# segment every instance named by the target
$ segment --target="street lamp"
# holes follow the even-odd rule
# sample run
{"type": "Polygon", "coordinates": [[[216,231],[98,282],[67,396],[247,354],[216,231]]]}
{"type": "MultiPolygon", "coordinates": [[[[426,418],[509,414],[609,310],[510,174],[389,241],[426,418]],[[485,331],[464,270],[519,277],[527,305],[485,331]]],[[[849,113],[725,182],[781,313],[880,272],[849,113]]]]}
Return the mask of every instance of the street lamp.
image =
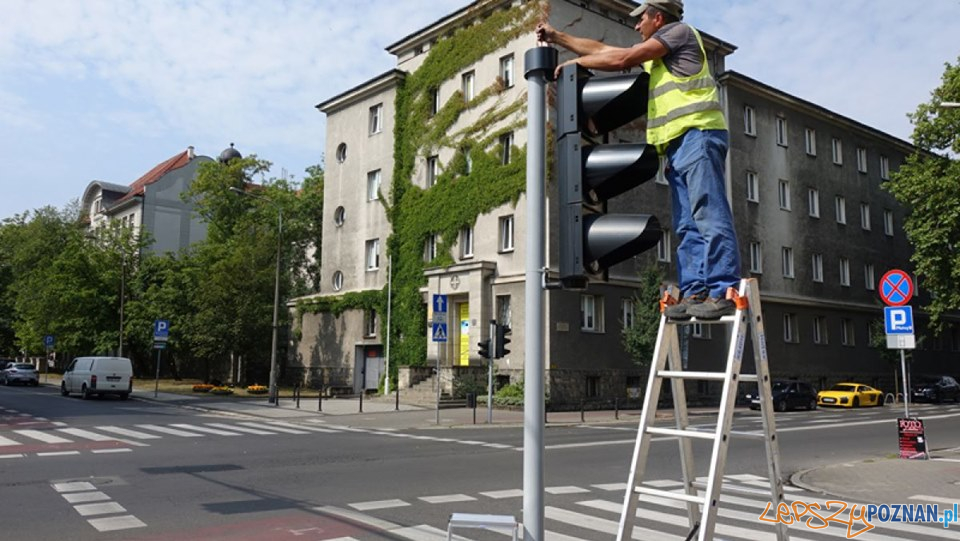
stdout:
{"type": "Polygon", "coordinates": [[[277,239],[277,248],[275,278],[274,305],[273,310],[271,356],[269,378],[269,395],[268,402],[272,404],[276,404],[278,399],[277,384],[277,363],[278,329],[281,253],[282,241],[282,208],[274,201],[268,197],[248,192],[236,187],[230,187],[229,190],[238,194],[266,201],[277,208],[278,214],[277,239]]]}
{"type": "Polygon", "coordinates": [[[123,357],[124,318],[125,276],[125,265],[126,253],[125,249],[121,246],[121,283],[119,309],[120,328],[119,329],[119,338],[118,357],[123,357]]]}
{"type": "Polygon", "coordinates": [[[941,102],[939,106],[939,107],[944,108],[960,108],[960,102],[941,102]]]}

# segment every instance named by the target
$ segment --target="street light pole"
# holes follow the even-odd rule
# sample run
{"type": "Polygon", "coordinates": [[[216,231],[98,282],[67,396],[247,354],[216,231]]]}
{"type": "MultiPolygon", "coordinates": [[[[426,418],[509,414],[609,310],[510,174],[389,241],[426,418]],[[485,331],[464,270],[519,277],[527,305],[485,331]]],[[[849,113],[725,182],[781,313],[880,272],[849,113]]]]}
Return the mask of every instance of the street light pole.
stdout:
{"type": "Polygon", "coordinates": [[[243,195],[266,201],[275,206],[278,212],[277,241],[277,247],[275,277],[274,300],[272,324],[272,336],[269,381],[269,394],[268,403],[274,404],[278,403],[277,370],[278,326],[280,283],[280,277],[282,246],[282,208],[274,201],[268,197],[254,194],[235,187],[230,187],[230,191],[243,195]]]}
{"type": "Polygon", "coordinates": [[[121,248],[121,288],[120,292],[119,315],[120,321],[119,336],[118,357],[123,357],[124,318],[125,276],[125,252],[124,248],[121,248]]]}

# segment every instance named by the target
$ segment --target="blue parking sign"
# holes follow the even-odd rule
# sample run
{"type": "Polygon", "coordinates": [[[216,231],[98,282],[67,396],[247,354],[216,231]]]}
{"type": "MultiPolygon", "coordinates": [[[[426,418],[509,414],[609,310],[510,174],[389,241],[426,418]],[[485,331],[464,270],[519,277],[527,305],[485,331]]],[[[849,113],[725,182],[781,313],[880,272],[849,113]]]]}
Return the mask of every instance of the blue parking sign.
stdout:
{"type": "Polygon", "coordinates": [[[43,340],[45,348],[53,348],[55,344],[55,339],[54,335],[45,335],[43,340]]]}
{"type": "Polygon", "coordinates": [[[912,307],[908,305],[903,306],[884,307],[885,330],[886,334],[914,334],[914,329],[912,313],[912,307]]]}
{"type": "Polygon", "coordinates": [[[154,341],[164,341],[168,340],[169,336],[170,323],[169,320],[157,319],[154,323],[153,327],[154,341]]]}

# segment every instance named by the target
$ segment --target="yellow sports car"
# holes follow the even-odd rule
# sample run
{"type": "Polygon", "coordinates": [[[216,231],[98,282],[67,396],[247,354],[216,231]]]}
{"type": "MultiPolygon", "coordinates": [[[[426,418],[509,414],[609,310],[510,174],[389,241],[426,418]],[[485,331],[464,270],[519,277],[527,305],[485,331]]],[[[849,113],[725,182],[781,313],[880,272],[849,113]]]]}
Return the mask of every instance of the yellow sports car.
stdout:
{"type": "Polygon", "coordinates": [[[883,392],[866,385],[857,383],[838,383],[828,390],[820,391],[817,396],[817,403],[821,406],[835,406],[856,408],[862,406],[884,406],[884,396],[883,392]]]}

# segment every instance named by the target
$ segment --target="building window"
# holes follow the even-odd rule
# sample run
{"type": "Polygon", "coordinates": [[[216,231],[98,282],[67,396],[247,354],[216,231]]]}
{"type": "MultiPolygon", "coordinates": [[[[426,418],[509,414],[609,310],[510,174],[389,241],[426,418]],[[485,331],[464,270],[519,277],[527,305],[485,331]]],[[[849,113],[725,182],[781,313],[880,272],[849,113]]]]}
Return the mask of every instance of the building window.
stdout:
{"type": "Polygon", "coordinates": [[[849,259],[841,257],[839,260],[839,264],[840,284],[842,286],[849,287],[850,282],[849,259]]]}
{"type": "Polygon", "coordinates": [[[691,331],[691,335],[693,338],[706,339],[711,339],[711,326],[698,323],[693,323],[691,331]]]}
{"type": "Polygon", "coordinates": [[[510,295],[498,295],[495,300],[496,304],[496,319],[499,324],[508,326],[508,327],[512,325],[512,320],[511,299],[510,295]]]}
{"type": "Polygon", "coordinates": [[[382,132],[383,108],[383,104],[378,104],[370,108],[369,117],[369,134],[376,134],[382,132]]]}
{"type": "Polygon", "coordinates": [[[889,180],[889,157],[882,155],[880,157],[880,178],[884,180],[889,180]]]}
{"type": "Polygon", "coordinates": [[[371,309],[365,312],[364,331],[364,337],[374,337],[377,332],[377,314],[375,309],[371,309]]]}
{"type": "Polygon", "coordinates": [[[783,313],[783,331],[784,341],[788,343],[795,343],[799,342],[796,326],[797,324],[797,318],[795,314],[791,313],[783,313]]]}
{"type": "Polygon", "coordinates": [[[873,264],[864,264],[864,272],[865,286],[866,290],[872,291],[875,290],[876,279],[875,276],[875,268],[873,264]]]}
{"type": "Polygon", "coordinates": [[[751,136],[756,136],[755,117],[755,111],[753,107],[749,106],[744,106],[744,134],[751,136]]]}
{"type": "Polygon", "coordinates": [[[855,346],[855,336],[853,320],[844,317],[841,321],[841,344],[845,346],[855,346]]]}
{"type": "Polygon", "coordinates": [[[585,376],[585,386],[584,393],[587,398],[598,398],[600,395],[600,386],[601,382],[599,376],[585,376]]]}
{"type": "Polygon", "coordinates": [[[779,180],[779,199],[780,209],[789,211],[791,210],[790,189],[790,184],[788,180],[779,180]]]}
{"type": "Polygon", "coordinates": [[[793,251],[791,247],[782,247],[782,266],[783,276],[786,278],[794,278],[794,268],[793,251]]]}
{"type": "Polygon", "coordinates": [[[439,174],[439,165],[438,156],[434,155],[427,158],[426,165],[426,185],[428,188],[435,185],[439,174]]]}
{"type": "Polygon", "coordinates": [[[379,239],[374,239],[366,241],[366,270],[370,271],[379,269],[379,239]]]}
{"type": "Polygon", "coordinates": [[[90,213],[95,215],[100,213],[102,209],[102,199],[98,197],[94,201],[92,207],[92,213],[90,213]]]}
{"type": "Polygon", "coordinates": [[[761,274],[762,272],[762,246],[760,242],[751,242],[749,246],[750,250],[750,273],[761,274]]]}
{"type": "Polygon", "coordinates": [[[746,174],[746,186],[747,192],[746,196],[748,201],[758,203],[760,194],[758,176],[756,172],[748,171],[746,174]]]}
{"type": "Polygon", "coordinates": [[[835,209],[836,219],[837,223],[842,224],[846,224],[845,199],[843,196],[835,196],[835,209]]]}
{"type": "Polygon", "coordinates": [[[884,219],[884,231],[885,235],[889,236],[893,236],[894,224],[894,220],[893,211],[885,208],[883,213],[884,219]]]}
{"type": "Polygon", "coordinates": [[[512,54],[500,58],[500,76],[503,82],[505,88],[510,88],[514,86],[514,55],[512,54]]]}
{"type": "Polygon", "coordinates": [[[624,330],[629,329],[634,327],[635,309],[635,304],[633,298],[623,298],[621,304],[621,319],[624,330]]]}
{"type": "Polygon", "coordinates": [[[435,259],[437,254],[437,234],[430,234],[427,238],[425,243],[424,256],[424,260],[429,263],[435,259]]]}
{"type": "Polygon", "coordinates": [[[776,117],[776,141],[778,145],[786,147],[787,146],[787,122],[785,118],[781,117],[776,117]]]}
{"type": "Polygon", "coordinates": [[[465,102],[469,102],[475,98],[475,71],[470,71],[462,74],[462,83],[461,88],[464,99],[465,102]]]}
{"type": "Polygon", "coordinates": [[[438,88],[432,88],[428,91],[428,95],[430,102],[430,115],[433,116],[439,112],[440,108],[440,96],[438,88]]]}
{"type": "Polygon", "coordinates": [[[514,140],[514,136],[513,132],[510,132],[503,134],[499,137],[499,141],[502,148],[501,162],[505,165],[510,163],[511,160],[512,148],[514,140]]]}
{"type": "Polygon", "coordinates": [[[367,197],[368,201],[373,201],[379,199],[379,194],[381,179],[381,170],[377,170],[368,172],[367,181],[367,197]]]}
{"type": "Polygon", "coordinates": [[[460,245],[461,259],[471,258],[474,256],[473,237],[473,227],[464,227],[460,233],[460,245]]]}
{"type": "Polygon", "coordinates": [[[344,278],[342,271],[336,271],[333,276],[333,280],[332,283],[334,291],[338,291],[342,290],[343,286],[344,278]]]}
{"type": "Polygon", "coordinates": [[[510,215],[499,218],[499,252],[512,252],[514,249],[514,215],[510,215]]]}
{"type": "Polygon", "coordinates": [[[471,147],[463,147],[462,150],[465,162],[465,174],[468,175],[472,173],[472,168],[473,162],[472,164],[471,147]]]}
{"type": "Polygon", "coordinates": [[[821,345],[825,345],[828,343],[825,318],[822,316],[814,316],[813,321],[813,343],[821,345]]]}
{"type": "Polygon", "coordinates": [[[861,225],[862,229],[867,231],[871,230],[871,221],[870,208],[869,204],[865,203],[860,203],[860,209],[861,225]]]}
{"type": "Polygon", "coordinates": [[[816,130],[809,128],[805,128],[805,149],[807,154],[811,156],[816,156],[816,130]]]}
{"type": "Polygon", "coordinates": [[[832,160],[834,164],[838,165],[842,165],[843,161],[842,156],[842,144],[841,140],[837,138],[833,138],[831,148],[832,146],[832,160]]]}
{"type": "Polygon", "coordinates": [[[334,216],[334,221],[336,226],[340,227],[344,224],[345,218],[345,209],[343,206],[339,206],[335,209],[334,216]]]}
{"type": "Polygon", "coordinates": [[[658,261],[669,263],[671,259],[672,247],[670,232],[668,229],[663,229],[661,238],[657,245],[657,253],[658,261]]]}
{"type": "Polygon", "coordinates": [[[815,188],[810,188],[808,191],[808,206],[809,216],[815,218],[820,218],[819,199],[819,190],[815,188]]]}
{"type": "Polygon", "coordinates": [[[347,147],[346,143],[341,142],[338,146],[336,150],[336,159],[338,163],[342,163],[346,160],[347,154],[347,147]]]}
{"type": "Polygon", "coordinates": [[[867,173],[867,150],[862,147],[858,147],[856,152],[857,160],[857,168],[859,172],[863,173],[867,173]]]}
{"type": "Polygon", "coordinates": [[[603,332],[603,326],[602,315],[603,313],[603,299],[601,296],[587,295],[581,295],[581,330],[591,332],[603,332]]]}
{"type": "Polygon", "coordinates": [[[812,278],[813,282],[818,283],[823,283],[823,259],[822,254],[818,253],[814,253],[811,258],[812,264],[812,278]]]}

